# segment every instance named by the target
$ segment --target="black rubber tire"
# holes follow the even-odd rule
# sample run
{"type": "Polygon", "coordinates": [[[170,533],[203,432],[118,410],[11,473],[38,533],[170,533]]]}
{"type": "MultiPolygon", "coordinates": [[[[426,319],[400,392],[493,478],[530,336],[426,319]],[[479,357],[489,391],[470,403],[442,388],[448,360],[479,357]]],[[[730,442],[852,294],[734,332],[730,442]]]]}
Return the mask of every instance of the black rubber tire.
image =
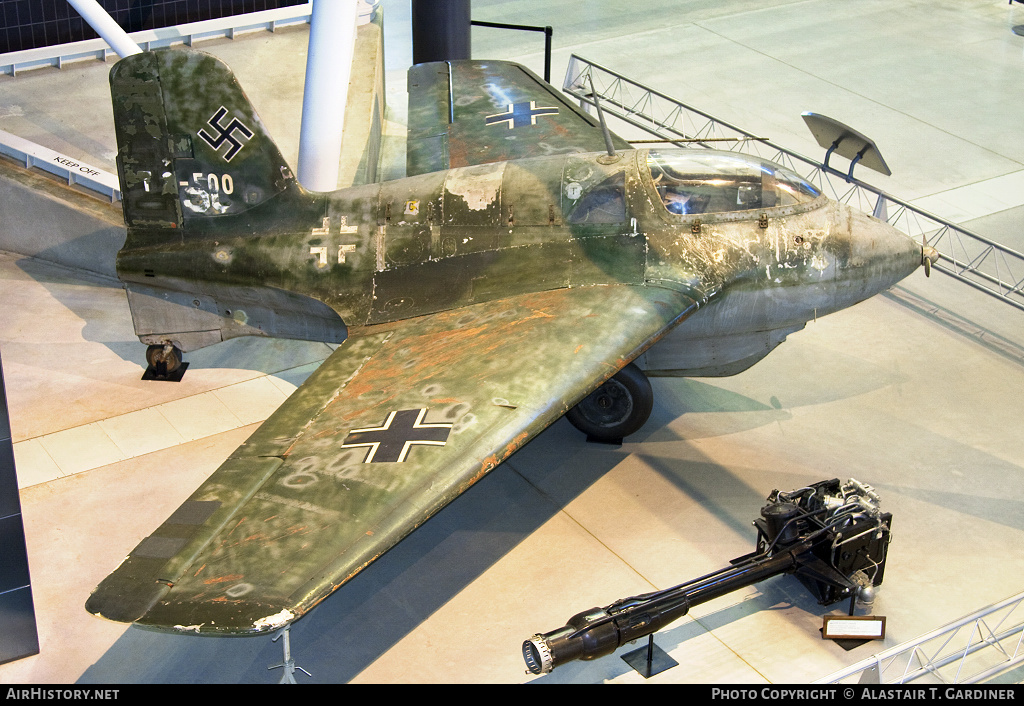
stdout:
{"type": "Polygon", "coordinates": [[[162,361],[165,365],[167,374],[174,372],[182,365],[182,351],[175,347],[171,348],[169,353],[165,354],[163,345],[150,345],[147,349],[146,357],[148,365],[154,368],[162,361]]]}
{"type": "Polygon", "coordinates": [[[648,419],[653,408],[653,390],[646,376],[636,365],[630,363],[595,391],[566,413],[566,419],[590,438],[600,441],[617,441],[639,430],[648,419]]]}

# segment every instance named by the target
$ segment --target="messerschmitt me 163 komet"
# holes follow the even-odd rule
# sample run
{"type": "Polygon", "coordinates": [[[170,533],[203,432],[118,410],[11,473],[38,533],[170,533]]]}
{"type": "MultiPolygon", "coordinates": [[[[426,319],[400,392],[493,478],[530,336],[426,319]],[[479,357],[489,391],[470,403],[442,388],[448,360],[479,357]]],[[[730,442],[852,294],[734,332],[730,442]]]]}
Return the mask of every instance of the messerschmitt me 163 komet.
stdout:
{"type": "Polygon", "coordinates": [[[183,633],[241,635],[273,631],[296,620],[562,415],[594,439],[620,439],[640,428],[652,408],[647,374],[728,375],[748,368],[807,321],[864,300],[909,275],[932,254],[885,224],[831,201],[797,175],[768,162],[733,153],[679,148],[632,149],[542,81],[514,63],[471,61],[424,64],[411,69],[407,178],[322,193],[307,192],[297,182],[226,65],[200,51],[174,49],[131,55],[116,64],[110,73],[127,238],[117,262],[140,340],[150,345],[149,360],[172,372],[185,352],[244,334],[336,342],[337,350],[175,513],[136,547],[88,599],[87,610],[111,619],[183,633]]]}

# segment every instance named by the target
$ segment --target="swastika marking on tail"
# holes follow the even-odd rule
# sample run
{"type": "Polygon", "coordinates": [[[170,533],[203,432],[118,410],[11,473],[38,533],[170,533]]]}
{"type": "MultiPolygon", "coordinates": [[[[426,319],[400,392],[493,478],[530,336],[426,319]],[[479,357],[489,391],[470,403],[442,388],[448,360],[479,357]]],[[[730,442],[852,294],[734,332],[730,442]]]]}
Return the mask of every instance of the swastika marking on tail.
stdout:
{"type": "Polygon", "coordinates": [[[241,136],[241,140],[246,141],[254,136],[253,132],[238,119],[233,117],[227,125],[222,125],[220,121],[227,115],[227,109],[222,105],[212,117],[206,122],[218,135],[212,136],[203,129],[198,130],[198,135],[215,150],[219,150],[225,143],[229,145],[227,152],[223,155],[224,160],[230,162],[243,147],[245,143],[235,136],[235,130],[241,136]]]}

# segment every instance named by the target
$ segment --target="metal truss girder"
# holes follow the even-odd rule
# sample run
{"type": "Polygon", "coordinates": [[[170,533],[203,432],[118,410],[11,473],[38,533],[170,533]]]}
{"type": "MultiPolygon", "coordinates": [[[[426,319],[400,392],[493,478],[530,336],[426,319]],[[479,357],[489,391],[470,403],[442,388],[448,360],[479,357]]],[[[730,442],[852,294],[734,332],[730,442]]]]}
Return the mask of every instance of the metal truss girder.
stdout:
{"type": "Polygon", "coordinates": [[[981,610],[911,641],[884,651],[825,677],[817,682],[835,684],[849,683],[906,684],[916,680],[931,679],[941,683],[960,684],[980,683],[1024,662],[1024,619],[1018,609],[1024,601],[1023,593],[981,610]]]}

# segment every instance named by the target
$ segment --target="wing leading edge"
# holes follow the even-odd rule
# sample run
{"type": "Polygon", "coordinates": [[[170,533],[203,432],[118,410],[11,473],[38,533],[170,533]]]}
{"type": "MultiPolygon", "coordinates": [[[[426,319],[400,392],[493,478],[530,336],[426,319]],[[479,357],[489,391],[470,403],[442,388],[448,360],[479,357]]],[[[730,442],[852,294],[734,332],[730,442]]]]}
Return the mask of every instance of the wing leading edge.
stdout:
{"type": "Polygon", "coordinates": [[[614,285],[547,291],[403,321],[387,329],[348,339],[155,533],[143,540],[89,598],[86,609],[104,617],[170,631],[243,635],[275,630],[301,616],[509,456],[696,308],[693,297],[653,287],[614,285]]]}

